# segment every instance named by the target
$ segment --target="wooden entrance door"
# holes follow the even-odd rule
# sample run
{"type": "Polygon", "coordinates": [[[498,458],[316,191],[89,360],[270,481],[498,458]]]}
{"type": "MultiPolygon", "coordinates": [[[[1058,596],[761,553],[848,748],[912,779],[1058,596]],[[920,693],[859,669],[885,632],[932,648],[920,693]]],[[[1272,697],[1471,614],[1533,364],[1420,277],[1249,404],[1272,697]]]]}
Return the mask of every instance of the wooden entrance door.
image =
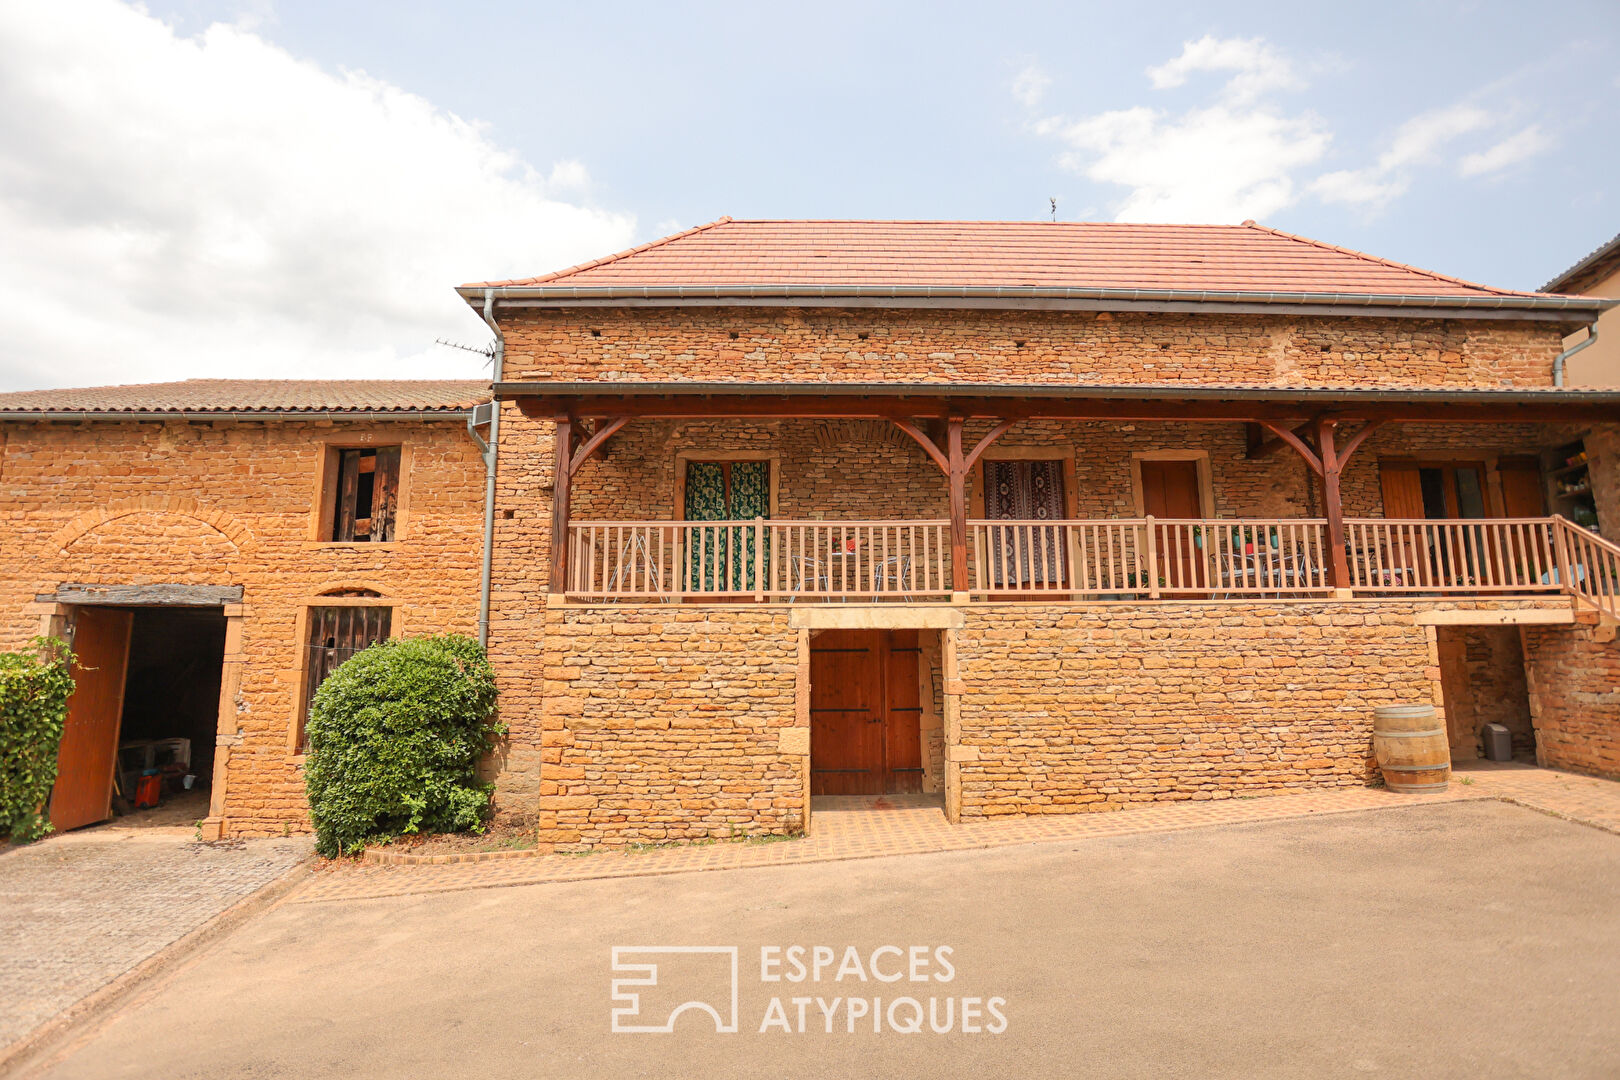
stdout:
{"type": "MultiPolygon", "coordinates": [[[[1141,460],[1140,464],[1144,514],[1161,519],[1198,519],[1203,517],[1201,489],[1196,462],[1191,460],[1141,460]]],[[[1201,548],[1197,544],[1197,534],[1189,527],[1157,527],[1154,536],[1160,579],[1171,588],[1204,586],[1207,581],[1201,548]]]]}
{"type": "Polygon", "coordinates": [[[72,647],[77,659],[71,672],[76,686],[69,702],[58,758],[58,770],[50,801],[49,816],[52,826],[61,832],[105,820],[110,814],[110,803],[119,734],[132,621],[132,612],[86,606],[77,612],[72,647]]]}
{"type": "Polygon", "coordinates": [[[923,774],[920,735],[919,651],[916,631],[852,631],[827,630],[813,638],[811,645],[811,795],[872,795],[921,791],[923,774]]]}

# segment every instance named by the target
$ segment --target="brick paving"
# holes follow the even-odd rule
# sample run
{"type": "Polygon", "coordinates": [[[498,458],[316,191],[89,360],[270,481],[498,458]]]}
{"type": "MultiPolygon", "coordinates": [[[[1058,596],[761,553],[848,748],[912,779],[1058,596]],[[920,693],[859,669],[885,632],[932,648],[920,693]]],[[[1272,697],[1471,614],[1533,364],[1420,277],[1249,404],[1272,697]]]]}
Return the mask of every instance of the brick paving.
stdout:
{"type": "Polygon", "coordinates": [[[0,853],[0,1049],[8,1045],[281,876],[310,852],[307,839],[271,840],[207,846],[193,841],[194,829],[98,829],[56,837],[0,853]]]}
{"type": "Polygon", "coordinates": [[[1458,768],[1456,778],[1443,795],[1403,796],[1375,788],[1343,788],[1300,794],[1154,804],[1115,812],[1013,818],[951,826],[937,800],[928,797],[824,798],[814,802],[812,836],[789,840],[692,844],[628,853],[542,855],[458,864],[409,866],[346,863],[325,865],[290,898],[294,902],[317,902],[516,885],[808,863],[1073,840],[1277,820],[1315,815],[1390,809],[1476,799],[1499,799],[1620,833],[1620,783],[1526,765],[1473,762],[1458,768]]]}
{"type": "Polygon", "coordinates": [[[891,796],[880,799],[816,799],[810,836],[786,841],[693,843],[630,853],[558,854],[444,865],[327,864],[290,898],[292,902],[315,902],[514,885],[820,862],[1019,845],[1033,842],[1072,840],[1408,806],[1489,797],[1481,786],[1453,784],[1444,795],[1402,797],[1380,789],[1354,788],[1260,798],[1162,803],[1116,812],[1013,818],[951,826],[937,800],[891,796]]]}
{"type": "Polygon", "coordinates": [[[1620,782],[1517,763],[1496,763],[1474,760],[1455,767],[1453,788],[1459,786],[1456,781],[1468,780],[1462,786],[1480,793],[1620,834],[1620,782]]]}

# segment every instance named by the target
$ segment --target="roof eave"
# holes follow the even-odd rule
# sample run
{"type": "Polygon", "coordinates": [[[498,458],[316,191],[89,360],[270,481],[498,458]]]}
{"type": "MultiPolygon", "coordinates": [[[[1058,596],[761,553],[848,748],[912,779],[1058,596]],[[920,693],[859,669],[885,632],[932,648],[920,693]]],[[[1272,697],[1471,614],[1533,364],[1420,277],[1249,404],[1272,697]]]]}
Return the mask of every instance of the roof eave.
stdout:
{"type": "Polygon", "coordinates": [[[1259,306],[1354,309],[1412,315],[1440,312],[1455,316],[1490,313],[1522,312],[1588,323],[1620,300],[1595,297],[1515,294],[1445,295],[1389,293],[1087,288],[1028,286],[779,285],[581,286],[549,285],[459,286],[456,291],[469,303],[481,304],[487,295],[504,302],[522,301],[524,306],[597,306],[617,302],[647,304],[739,303],[778,304],[786,300],[820,304],[881,300],[907,301],[908,306],[950,307],[970,302],[975,306],[1024,306],[1033,301],[1084,303],[1094,309],[1128,309],[1165,304],[1182,304],[1211,309],[1259,306]]]}
{"type": "Polygon", "coordinates": [[[398,422],[460,419],[472,412],[476,405],[445,408],[410,410],[215,410],[200,409],[160,410],[102,410],[0,409],[0,422],[66,422],[209,421],[231,423],[262,421],[398,422]]]}

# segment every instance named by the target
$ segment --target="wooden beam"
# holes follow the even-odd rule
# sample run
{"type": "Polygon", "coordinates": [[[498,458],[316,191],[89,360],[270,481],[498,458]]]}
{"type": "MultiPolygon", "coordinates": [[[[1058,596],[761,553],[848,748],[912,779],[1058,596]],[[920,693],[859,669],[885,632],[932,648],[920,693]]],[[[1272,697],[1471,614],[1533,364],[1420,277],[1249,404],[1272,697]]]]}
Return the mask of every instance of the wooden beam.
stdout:
{"type": "Polygon", "coordinates": [[[596,429],[591,435],[571,456],[568,469],[570,477],[609,439],[626,425],[630,419],[626,417],[620,417],[609,421],[598,421],[596,429]]]}
{"type": "Polygon", "coordinates": [[[566,592],[567,586],[571,476],[573,428],[574,422],[572,416],[564,414],[555,417],[555,457],[549,590],[558,594],[566,592]]]}
{"type": "Polygon", "coordinates": [[[982,454],[996,441],[1018,422],[1017,420],[1006,420],[999,423],[977,443],[973,449],[966,457],[964,471],[970,471],[982,454]]]}
{"type": "MultiPolygon", "coordinates": [[[[1260,441],[1251,440],[1246,455],[1248,459],[1255,460],[1271,455],[1289,444],[1287,440],[1274,436],[1273,438],[1260,441]]],[[[1293,429],[1293,433],[1302,440],[1313,432],[1316,417],[1293,429]]],[[[1251,426],[1269,430],[1268,426],[1263,423],[1251,426]]]]}
{"type": "Polygon", "coordinates": [[[968,591],[967,555],[967,503],[965,484],[968,468],[963,448],[963,417],[953,417],[947,420],[947,447],[950,532],[952,565],[952,590],[959,593],[968,591]]]}
{"type": "Polygon", "coordinates": [[[1043,400],[1020,397],[957,398],[948,396],[794,395],[604,395],[587,397],[564,395],[516,395],[515,399],[526,416],[547,420],[561,411],[639,418],[766,418],[915,420],[953,414],[968,419],[1014,419],[1230,422],[1276,422],[1292,428],[1319,416],[1338,420],[1363,419],[1373,410],[1386,422],[1473,423],[1614,422],[1615,406],[1571,401],[1559,403],[1502,404],[1409,402],[1350,403],[1327,409],[1320,403],[1233,399],[1085,399],[1043,400]]]}
{"type": "Polygon", "coordinates": [[[1304,440],[1296,431],[1276,422],[1261,420],[1261,426],[1273,432],[1278,441],[1278,445],[1286,444],[1292,446],[1301,456],[1316,475],[1322,476],[1324,472],[1323,460],[1304,440]]]}
{"type": "Polygon", "coordinates": [[[900,429],[917,442],[941,470],[949,476],[950,464],[946,453],[940,449],[935,439],[910,420],[896,418],[893,421],[900,429]]]}
{"type": "Polygon", "coordinates": [[[1360,430],[1348,440],[1345,446],[1336,450],[1336,455],[1342,468],[1371,434],[1387,422],[1379,417],[1368,420],[1360,430]]]}
{"type": "Polygon", "coordinates": [[[1317,444],[1320,450],[1319,471],[1323,483],[1329,564],[1332,585],[1338,589],[1349,589],[1351,585],[1347,554],[1340,485],[1342,464],[1336,446],[1336,421],[1324,418],[1317,422],[1317,444]]]}

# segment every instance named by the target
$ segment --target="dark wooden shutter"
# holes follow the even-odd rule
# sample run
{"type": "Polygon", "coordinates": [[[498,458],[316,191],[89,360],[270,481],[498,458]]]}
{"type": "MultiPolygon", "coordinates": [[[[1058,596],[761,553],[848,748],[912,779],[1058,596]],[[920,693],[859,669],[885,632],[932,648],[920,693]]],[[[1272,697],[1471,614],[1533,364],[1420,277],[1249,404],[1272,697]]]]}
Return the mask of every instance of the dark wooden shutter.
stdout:
{"type": "MultiPolygon", "coordinates": [[[[307,646],[305,696],[301,717],[306,720],[317,690],[331,672],[356,653],[389,637],[391,626],[391,607],[368,606],[321,606],[309,608],[309,633],[307,646]]],[[[298,742],[301,749],[306,745],[306,737],[301,729],[298,742]]]]}
{"type": "Polygon", "coordinates": [[[1503,500],[1502,516],[1511,518],[1540,517],[1545,514],[1545,491],[1539,461],[1533,458],[1514,458],[1504,457],[1498,461],[1498,470],[1502,488],[1503,500]]]}
{"type": "Polygon", "coordinates": [[[355,536],[355,518],[356,502],[359,484],[360,450],[341,450],[339,454],[339,469],[332,539],[341,542],[352,541],[355,536]]]}
{"type": "Polygon", "coordinates": [[[395,540],[395,527],[401,457],[401,448],[397,446],[378,448],[375,453],[375,467],[372,503],[372,525],[370,537],[373,542],[385,542],[395,540]]]}
{"type": "Polygon", "coordinates": [[[1395,519],[1422,519],[1426,517],[1419,469],[1415,462],[1384,459],[1379,462],[1384,517],[1395,519]]]}

